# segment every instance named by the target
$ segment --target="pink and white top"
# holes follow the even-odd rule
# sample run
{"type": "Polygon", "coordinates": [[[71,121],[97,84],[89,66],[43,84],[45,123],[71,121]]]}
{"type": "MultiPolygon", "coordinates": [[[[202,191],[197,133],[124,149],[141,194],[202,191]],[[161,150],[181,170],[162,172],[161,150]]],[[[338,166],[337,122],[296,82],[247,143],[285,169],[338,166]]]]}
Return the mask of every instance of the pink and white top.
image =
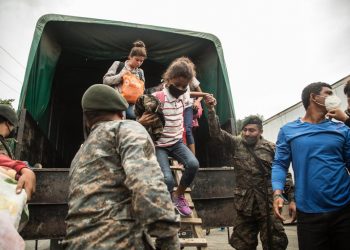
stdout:
{"type": "MultiPolygon", "coordinates": [[[[183,124],[184,99],[183,95],[176,99],[169,93],[168,88],[164,88],[163,91],[164,96],[163,100],[159,100],[163,103],[163,110],[165,121],[165,125],[161,137],[154,143],[158,147],[168,147],[173,145],[181,139],[184,131],[183,124]]],[[[162,99],[158,95],[154,94],[157,98],[162,99]]]]}

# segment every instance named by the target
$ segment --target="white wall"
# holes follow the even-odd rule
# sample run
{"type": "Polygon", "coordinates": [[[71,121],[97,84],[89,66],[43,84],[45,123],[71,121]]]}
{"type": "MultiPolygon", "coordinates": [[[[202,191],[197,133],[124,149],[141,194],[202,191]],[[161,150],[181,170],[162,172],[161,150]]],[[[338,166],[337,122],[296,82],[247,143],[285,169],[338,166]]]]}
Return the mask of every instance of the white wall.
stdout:
{"type": "MultiPolygon", "coordinates": [[[[305,110],[301,102],[300,102],[279,113],[264,121],[264,131],[263,135],[265,139],[270,140],[268,141],[276,142],[279,130],[283,125],[287,123],[295,120],[298,118],[304,116],[305,110]]],[[[342,102],[341,109],[345,110],[347,106],[347,99],[343,91],[344,86],[349,79],[350,81],[350,75],[337,82],[332,85],[334,93],[341,98],[342,102]]],[[[300,95],[301,97],[302,88],[300,91],[300,95]]]]}

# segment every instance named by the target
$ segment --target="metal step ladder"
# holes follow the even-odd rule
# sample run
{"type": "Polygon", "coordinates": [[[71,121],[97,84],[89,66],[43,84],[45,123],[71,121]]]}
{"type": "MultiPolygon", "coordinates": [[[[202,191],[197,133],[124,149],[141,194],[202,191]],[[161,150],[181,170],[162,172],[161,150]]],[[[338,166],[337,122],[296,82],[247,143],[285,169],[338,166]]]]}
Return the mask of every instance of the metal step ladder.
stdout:
{"type": "MultiPolygon", "coordinates": [[[[191,189],[187,188],[185,192],[185,197],[188,202],[192,212],[191,216],[185,217],[181,216],[181,221],[180,238],[181,248],[190,247],[195,247],[199,250],[208,250],[207,245],[208,247],[207,241],[205,238],[205,233],[203,233],[202,223],[202,219],[198,217],[194,204],[191,197],[191,189]],[[181,231],[186,229],[190,228],[191,232],[191,238],[181,238],[181,231]]],[[[183,170],[184,172],[184,167],[180,165],[177,161],[171,158],[170,160],[171,168],[174,176],[176,187],[180,182],[182,175],[183,170]]]]}

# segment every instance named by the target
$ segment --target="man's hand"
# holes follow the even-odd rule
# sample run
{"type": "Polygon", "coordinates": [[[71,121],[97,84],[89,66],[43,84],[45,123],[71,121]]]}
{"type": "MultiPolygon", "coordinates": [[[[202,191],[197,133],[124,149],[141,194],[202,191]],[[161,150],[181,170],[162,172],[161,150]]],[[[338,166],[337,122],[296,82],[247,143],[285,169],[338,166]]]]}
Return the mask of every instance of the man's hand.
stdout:
{"type": "Polygon", "coordinates": [[[209,110],[213,110],[215,106],[217,103],[216,99],[214,98],[212,94],[207,94],[204,98],[205,103],[207,107],[209,110]]]}
{"type": "Polygon", "coordinates": [[[326,115],[327,116],[330,118],[333,118],[339,121],[345,122],[349,117],[350,116],[347,116],[345,112],[339,108],[338,109],[334,109],[329,111],[326,115]]]}
{"type": "Polygon", "coordinates": [[[291,223],[293,223],[296,219],[296,205],[294,201],[291,201],[289,205],[289,214],[291,218],[291,223]]]}
{"type": "Polygon", "coordinates": [[[275,190],[274,195],[273,204],[273,208],[274,214],[276,218],[282,221],[286,220],[285,219],[281,214],[282,208],[284,204],[284,200],[283,198],[278,196],[278,195],[282,195],[282,194],[281,190],[275,190]]]}
{"type": "Polygon", "coordinates": [[[153,123],[157,121],[158,118],[156,114],[148,112],[144,112],[143,114],[137,121],[144,126],[149,126],[153,124],[153,123]]]}
{"type": "Polygon", "coordinates": [[[20,172],[21,174],[21,175],[18,181],[16,189],[16,193],[19,194],[22,190],[24,188],[27,195],[27,199],[28,201],[31,199],[32,193],[36,192],[35,191],[36,185],[36,177],[33,171],[28,168],[22,168],[20,172]]]}

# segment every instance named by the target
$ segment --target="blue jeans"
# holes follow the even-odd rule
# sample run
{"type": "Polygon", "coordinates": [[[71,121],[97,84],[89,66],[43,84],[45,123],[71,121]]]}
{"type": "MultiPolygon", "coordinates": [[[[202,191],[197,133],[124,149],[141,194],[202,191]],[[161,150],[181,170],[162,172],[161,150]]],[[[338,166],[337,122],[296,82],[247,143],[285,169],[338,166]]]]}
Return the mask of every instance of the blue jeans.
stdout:
{"type": "Polygon", "coordinates": [[[187,187],[191,184],[198,170],[199,166],[199,162],[193,154],[184,143],[180,140],[172,146],[166,147],[156,147],[156,156],[159,164],[164,175],[165,180],[165,184],[167,185],[169,193],[173,191],[175,184],[174,180],[170,166],[168,157],[171,156],[175,159],[180,163],[184,165],[185,169],[182,177],[180,181],[180,185],[187,187]]]}
{"type": "Polygon", "coordinates": [[[129,104],[129,106],[125,112],[126,112],[126,119],[136,120],[136,117],[134,112],[134,108],[135,104],[129,104]]]}
{"type": "Polygon", "coordinates": [[[193,113],[193,109],[192,106],[188,107],[184,110],[184,125],[186,132],[186,141],[187,145],[195,144],[194,139],[192,132],[193,113]]]}

